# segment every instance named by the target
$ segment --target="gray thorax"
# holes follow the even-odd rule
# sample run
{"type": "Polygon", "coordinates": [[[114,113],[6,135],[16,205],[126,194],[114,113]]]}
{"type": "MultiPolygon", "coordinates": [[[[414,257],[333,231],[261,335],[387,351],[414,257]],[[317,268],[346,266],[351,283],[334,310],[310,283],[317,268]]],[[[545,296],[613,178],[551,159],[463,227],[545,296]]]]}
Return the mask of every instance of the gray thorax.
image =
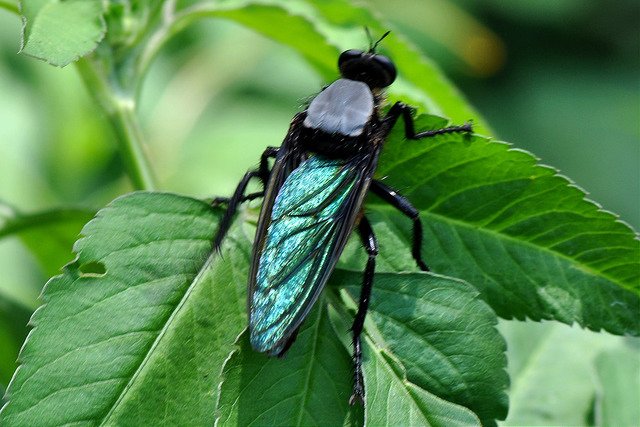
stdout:
{"type": "Polygon", "coordinates": [[[365,126],[372,116],[374,109],[374,100],[373,95],[368,85],[362,82],[346,79],[339,79],[334,82],[315,97],[310,104],[307,110],[307,114],[303,124],[308,128],[317,129],[332,134],[338,133],[346,136],[353,137],[361,135],[365,126]]]}

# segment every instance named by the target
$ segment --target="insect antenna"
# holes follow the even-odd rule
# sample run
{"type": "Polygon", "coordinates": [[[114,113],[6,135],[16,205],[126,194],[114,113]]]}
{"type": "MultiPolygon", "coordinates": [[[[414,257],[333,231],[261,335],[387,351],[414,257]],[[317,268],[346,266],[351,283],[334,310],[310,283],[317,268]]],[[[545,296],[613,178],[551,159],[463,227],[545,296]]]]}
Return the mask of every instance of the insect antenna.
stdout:
{"type": "Polygon", "coordinates": [[[368,52],[372,52],[374,48],[374,42],[370,31],[368,27],[366,26],[364,26],[364,30],[366,34],[367,38],[369,42],[369,48],[368,52]]]}
{"type": "Polygon", "coordinates": [[[387,31],[374,43],[369,30],[368,27],[365,27],[365,31],[369,40],[370,46],[369,50],[367,51],[370,53],[375,53],[375,50],[379,43],[390,34],[391,30],[387,31]]]}

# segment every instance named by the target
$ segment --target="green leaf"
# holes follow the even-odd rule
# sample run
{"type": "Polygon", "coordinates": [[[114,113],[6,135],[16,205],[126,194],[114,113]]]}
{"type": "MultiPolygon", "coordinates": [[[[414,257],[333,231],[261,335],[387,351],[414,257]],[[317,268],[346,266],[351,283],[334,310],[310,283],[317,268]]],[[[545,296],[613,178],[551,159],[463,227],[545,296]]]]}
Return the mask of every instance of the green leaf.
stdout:
{"type": "Polygon", "coordinates": [[[338,76],[337,65],[338,50],[330,45],[316,27],[313,21],[290,12],[282,2],[276,5],[256,4],[232,1],[219,4],[207,4],[197,8],[197,17],[209,17],[229,19],[252,29],[280,43],[295,49],[327,79],[332,79],[338,76]]]}
{"type": "Polygon", "coordinates": [[[285,425],[289,426],[324,425],[331,426],[342,425],[350,414],[348,402],[352,387],[352,366],[350,356],[332,331],[324,304],[318,304],[306,320],[293,346],[284,358],[274,358],[254,352],[251,347],[246,330],[239,339],[239,348],[225,364],[218,406],[216,425],[285,425]]]}
{"type": "MultiPolygon", "coordinates": [[[[363,335],[363,367],[365,383],[365,425],[377,426],[382,425],[403,425],[440,426],[444,427],[455,426],[480,426],[480,420],[468,409],[446,401],[420,388],[408,381],[402,364],[386,350],[377,346],[367,335],[363,335]]],[[[346,332],[349,328],[351,317],[344,314],[344,309],[338,305],[333,304],[330,308],[330,319],[346,347],[350,347],[350,337],[340,331],[346,332]]]]}
{"type": "Polygon", "coordinates": [[[103,16],[103,3],[99,0],[22,0],[20,4],[24,23],[21,52],[40,59],[57,66],[64,66],[92,52],[105,35],[106,28],[103,16]]]}
{"type": "MultiPolygon", "coordinates": [[[[640,242],[629,227],[585,198],[585,193],[549,167],[537,165],[534,156],[480,136],[448,135],[417,141],[404,140],[401,126],[397,126],[382,153],[377,175],[386,178],[386,183],[402,192],[420,211],[425,230],[423,253],[433,271],[465,280],[480,290],[483,297],[500,316],[506,318],[554,319],[569,324],[575,322],[594,330],[605,329],[616,334],[640,334],[640,323],[636,314],[640,311],[640,242]]],[[[374,230],[381,230],[381,254],[385,256],[385,248],[395,247],[384,240],[397,242],[400,235],[406,248],[410,239],[410,222],[378,199],[371,199],[371,205],[374,230]]],[[[416,129],[428,129],[445,125],[443,121],[431,116],[419,116],[416,129]]],[[[414,268],[407,249],[406,255],[392,261],[394,270],[414,268]]]]}
{"type": "Polygon", "coordinates": [[[640,352],[636,342],[636,349],[629,346],[622,346],[602,352],[596,359],[596,367],[597,379],[602,388],[602,392],[598,395],[596,415],[599,426],[631,426],[640,425],[640,383],[640,352]]]}
{"type": "Polygon", "coordinates": [[[32,330],[20,355],[20,365],[8,390],[8,403],[0,414],[0,425],[55,425],[80,422],[112,425],[135,424],[204,425],[210,423],[217,393],[218,375],[235,339],[245,325],[244,290],[247,272],[247,239],[236,230],[223,250],[224,264],[218,254],[210,256],[212,236],[216,228],[216,217],[207,203],[168,194],[136,193],[118,199],[101,211],[83,230],[83,238],[76,243],[77,259],[47,284],[43,294],[44,305],[32,317],[32,330]]]}
{"type": "MultiPolygon", "coordinates": [[[[464,407],[452,404],[412,384],[398,375],[399,367],[391,355],[383,350],[378,350],[375,363],[365,364],[364,371],[369,389],[375,390],[368,399],[367,421],[368,425],[415,425],[451,427],[458,426],[481,426],[480,422],[473,412],[464,407]],[[412,400],[408,399],[404,392],[404,386],[412,400]],[[386,405],[394,408],[391,412],[386,405]],[[386,386],[391,383],[391,387],[386,386]]],[[[371,342],[366,340],[365,348],[370,352],[375,351],[371,342]]]]}
{"type": "MultiPolygon", "coordinates": [[[[375,276],[369,314],[384,340],[381,344],[398,358],[406,369],[408,380],[435,395],[473,410],[479,417],[484,425],[495,425],[495,419],[504,419],[507,414],[508,402],[505,390],[509,382],[506,372],[505,342],[496,329],[497,319],[493,312],[478,296],[478,291],[466,283],[441,276],[421,273],[380,273],[375,276]]],[[[359,297],[362,273],[338,271],[334,274],[332,282],[346,288],[356,302],[359,297]]]]}

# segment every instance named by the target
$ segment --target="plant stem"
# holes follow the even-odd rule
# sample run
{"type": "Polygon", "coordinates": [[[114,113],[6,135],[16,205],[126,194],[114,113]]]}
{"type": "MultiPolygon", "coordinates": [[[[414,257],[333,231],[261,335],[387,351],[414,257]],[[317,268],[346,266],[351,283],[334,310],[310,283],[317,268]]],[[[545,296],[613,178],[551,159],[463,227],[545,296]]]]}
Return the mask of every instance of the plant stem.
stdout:
{"type": "Polygon", "coordinates": [[[111,84],[108,78],[89,56],[76,61],[76,67],[88,90],[108,117],[115,134],[127,172],[133,186],[137,190],[151,190],[155,188],[154,180],[148,160],[144,150],[144,138],[135,110],[136,103],[134,97],[122,93],[115,84],[111,84]]]}
{"type": "Polygon", "coordinates": [[[134,104],[133,100],[127,100],[123,102],[119,102],[114,114],[110,115],[110,120],[118,138],[121,152],[124,161],[130,178],[134,187],[139,190],[151,190],[155,188],[154,180],[146,154],[144,151],[144,137],[140,127],[139,122],[134,110],[134,104]]]}

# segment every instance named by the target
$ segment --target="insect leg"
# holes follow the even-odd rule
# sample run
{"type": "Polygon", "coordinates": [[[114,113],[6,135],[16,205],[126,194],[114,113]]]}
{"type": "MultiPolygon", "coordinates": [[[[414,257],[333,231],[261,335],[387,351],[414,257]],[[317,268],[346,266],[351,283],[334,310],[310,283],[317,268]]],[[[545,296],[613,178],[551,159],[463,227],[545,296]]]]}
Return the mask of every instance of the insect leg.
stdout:
{"type": "MultiPolygon", "coordinates": [[[[240,203],[244,203],[244,202],[253,200],[264,196],[264,191],[257,192],[251,193],[247,195],[243,195],[239,202],[240,203]]],[[[211,206],[216,207],[221,205],[230,203],[231,199],[230,197],[216,197],[211,201],[211,206]]]]}
{"type": "MultiPolygon", "coordinates": [[[[268,160],[270,158],[275,158],[278,152],[278,147],[272,147],[270,146],[261,154],[260,165],[258,170],[260,174],[259,176],[264,188],[266,185],[269,177],[270,171],[268,160]]],[[[247,194],[249,195],[243,195],[239,201],[241,203],[259,198],[264,196],[264,191],[247,194]]],[[[215,197],[211,203],[212,206],[217,206],[230,203],[231,199],[230,197],[215,197]]]]}
{"type": "Polygon", "coordinates": [[[219,223],[218,231],[215,237],[213,246],[214,250],[219,250],[223,240],[230,228],[234,214],[236,213],[238,207],[241,202],[248,184],[252,177],[260,177],[260,171],[254,170],[246,173],[241,180],[231,198],[229,199],[227,208],[219,223]]]}
{"type": "Polygon", "coordinates": [[[270,170],[268,160],[270,158],[275,158],[280,148],[276,147],[268,146],[261,156],[259,170],[261,175],[260,178],[264,187],[266,186],[270,174],[270,170]]]}
{"type": "Polygon", "coordinates": [[[230,228],[233,217],[237,210],[239,204],[245,201],[260,197],[264,195],[264,191],[249,194],[245,196],[246,187],[251,179],[256,177],[260,179],[264,187],[269,177],[270,172],[269,168],[268,159],[277,156],[278,149],[274,147],[268,147],[261,156],[260,165],[259,169],[248,172],[244,175],[231,198],[216,198],[212,203],[213,206],[224,203],[228,205],[226,210],[222,218],[219,223],[218,231],[215,237],[213,246],[215,250],[219,250],[223,240],[230,228]]]}
{"type": "Polygon", "coordinates": [[[354,374],[354,380],[353,393],[349,401],[351,405],[357,401],[364,402],[364,384],[362,370],[362,356],[361,335],[369,303],[373,282],[375,266],[375,259],[378,253],[378,244],[375,235],[367,218],[363,216],[359,224],[358,229],[363,245],[368,255],[368,259],[364,274],[360,296],[358,309],[352,327],[354,352],[353,350],[354,374]]]}
{"type": "Polygon", "coordinates": [[[422,224],[419,215],[419,211],[413,206],[409,200],[390,187],[378,180],[374,180],[371,185],[371,189],[374,193],[393,206],[413,221],[412,255],[421,271],[429,271],[428,267],[422,258],[421,251],[423,236],[422,224]]]}
{"type": "Polygon", "coordinates": [[[400,116],[402,117],[405,125],[405,137],[408,139],[419,139],[444,134],[462,132],[472,132],[472,122],[467,122],[462,125],[445,127],[445,128],[430,130],[417,133],[415,131],[411,108],[402,102],[396,102],[388,112],[384,120],[389,130],[395,123],[400,116]]]}

